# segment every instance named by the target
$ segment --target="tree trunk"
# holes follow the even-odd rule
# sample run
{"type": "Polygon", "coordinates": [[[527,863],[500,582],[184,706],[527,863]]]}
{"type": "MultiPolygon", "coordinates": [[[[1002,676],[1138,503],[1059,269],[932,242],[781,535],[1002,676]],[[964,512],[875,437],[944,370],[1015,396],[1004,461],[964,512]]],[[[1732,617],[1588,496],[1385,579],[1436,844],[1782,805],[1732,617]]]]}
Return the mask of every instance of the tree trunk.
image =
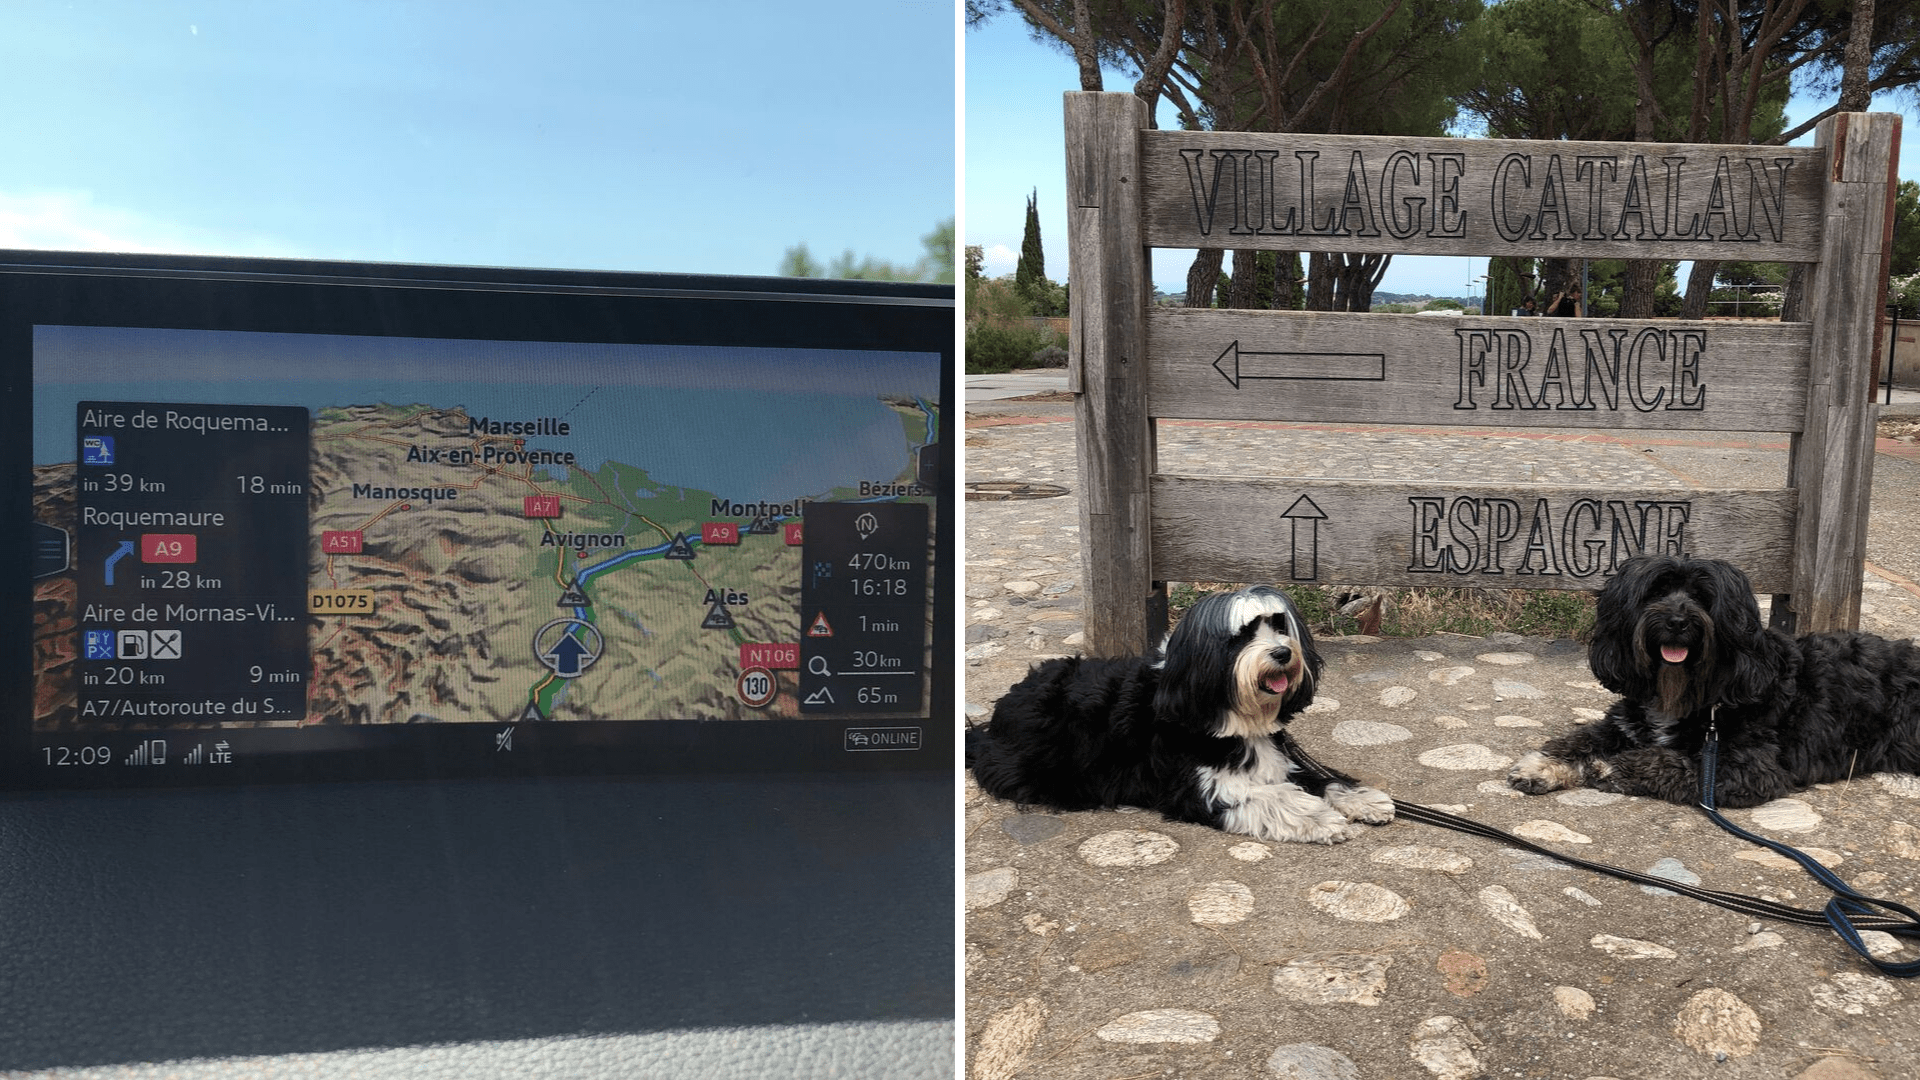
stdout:
{"type": "Polygon", "coordinates": [[[1163,13],[1161,41],[1153,56],[1140,65],[1141,73],[1133,92],[1147,103],[1148,126],[1157,129],[1156,113],[1158,101],[1177,55],[1181,39],[1180,29],[1185,20],[1185,0],[1166,0],[1163,13]]]}
{"type": "Polygon", "coordinates": [[[1803,322],[1808,320],[1805,311],[1806,286],[1810,264],[1802,263],[1790,264],[1788,277],[1785,284],[1780,321],[1785,322],[1803,322]]]}
{"type": "Polygon", "coordinates": [[[1872,56],[1871,42],[1875,0],[1853,0],[1849,33],[1843,52],[1843,67],[1839,90],[1838,109],[1843,112],[1864,112],[1870,107],[1871,93],[1869,89],[1870,67],[1872,56]]]}
{"type": "Polygon", "coordinates": [[[1274,308],[1282,310],[1300,310],[1303,303],[1304,280],[1299,274],[1299,254],[1295,252],[1276,252],[1275,257],[1275,293],[1274,308]]]}
{"type": "Polygon", "coordinates": [[[1340,274],[1339,303],[1336,309],[1354,312],[1370,312],[1373,295],[1391,261],[1391,254],[1347,254],[1340,274]]]}
{"type": "Polygon", "coordinates": [[[1013,0],[1016,7],[1025,14],[1031,23],[1069,45],[1073,52],[1079,72],[1081,90],[1087,92],[1103,92],[1102,77],[1098,59],[1098,40],[1092,24],[1089,0],[1073,0],[1073,26],[1065,26],[1035,0],[1013,0]]]}
{"type": "Polygon", "coordinates": [[[1689,276],[1680,318],[1694,320],[1705,318],[1714,279],[1718,266],[1718,261],[1696,260],[1693,264],[1689,276]]]}
{"type": "MultiPolygon", "coordinates": [[[[1654,59],[1655,47],[1648,8],[1643,4],[1636,7],[1628,16],[1638,46],[1635,61],[1636,100],[1634,118],[1634,140],[1640,142],[1654,141],[1655,112],[1654,59]]],[[[1628,260],[1619,316],[1623,318],[1653,318],[1661,263],[1657,260],[1628,260]]]]}
{"type": "Polygon", "coordinates": [[[1327,311],[1333,310],[1337,270],[1330,256],[1324,253],[1313,253],[1309,256],[1306,310],[1327,311]]]}
{"type": "Polygon", "coordinates": [[[1203,248],[1198,250],[1187,275],[1186,307],[1194,308],[1212,307],[1225,252],[1218,248],[1203,248]]]}
{"type": "Polygon", "coordinates": [[[1097,52],[1097,41],[1093,30],[1088,0],[1075,0],[1074,9],[1075,22],[1073,48],[1079,72],[1082,92],[1099,92],[1104,90],[1097,52]]]}
{"type": "Polygon", "coordinates": [[[1250,249],[1234,249],[1231,283],[1226,306],[1235,309],[1250,309],[1262,306],[1258,302],[1258,282],[1257,251],[1250,249]]]}
{"type": "Polygon", "coordinates": [[[1661,260],[1627,260],[1625,282],[1619,317],[1623,318],[1646,319],[1655,317],[1655,296],[1662,264],[1661,260]]]}

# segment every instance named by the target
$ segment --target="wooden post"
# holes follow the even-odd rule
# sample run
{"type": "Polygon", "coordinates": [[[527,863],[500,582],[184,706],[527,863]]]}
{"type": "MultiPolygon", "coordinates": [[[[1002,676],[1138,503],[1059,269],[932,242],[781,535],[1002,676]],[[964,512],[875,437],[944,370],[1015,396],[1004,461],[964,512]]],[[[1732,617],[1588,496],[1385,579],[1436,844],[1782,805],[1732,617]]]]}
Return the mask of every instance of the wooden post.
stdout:
{"type": "Polygon", "coordinates": [[[1774,616],[1774,624],[1798,633],[1854,628],[1858,625],[1874,452],[1873,374],[1887,278],[1900,118],[1897,114],[1838,114],[1819,125],[1816,144],[1828,151],[1828,190],[1819,259],[1808,276],[1809,319],[1812,324],[1812,359],[1804,429],[1794,443],[1789,482],[1798,489],[1799,510],[1795,533],[1792,595],[1774,598],[1776,609],[1786,600],[1788,617],[1774,616]]]}
{"type": "Polygon", "coordinates": [[[1150,293],[1149,259],[1142,232],[1138,132],[1148,124],[1145,104],[1132,94],[1070,92],[1065,95],[1065,132],[1069,201],[1070,387],[1075,394],[1076,435],[1081,495],[1079,502],[1084,578],[1086,651],[1092,655],[1134,654],[1151,646],[1148,610],[1158,594],[1148,555],[1148,479],[1154,467],[1151,423],[1146,403],[1145,316],[1150,293]]]}

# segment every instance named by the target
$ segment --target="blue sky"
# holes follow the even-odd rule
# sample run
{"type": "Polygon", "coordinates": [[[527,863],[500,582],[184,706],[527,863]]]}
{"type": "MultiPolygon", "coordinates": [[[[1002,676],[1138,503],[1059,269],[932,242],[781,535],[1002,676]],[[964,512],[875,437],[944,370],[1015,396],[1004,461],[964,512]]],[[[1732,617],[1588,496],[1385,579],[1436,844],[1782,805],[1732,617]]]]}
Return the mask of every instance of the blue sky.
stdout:
{"type": "MultiPolygon", "coordinates": [[[[1077,69],[1068,55],[1033,41],[1024,22],[1015,14],[1004,14],[965,32],[965,244],[983,246],[989,276],[1012,272],[1022,243],[1027,195],[1036,188],[1048,277],[1062,281],[1068,276],[1061,94],[1078,88],[1077,69]]],[[[1396,256],[1380,287],[1381,291],[1455,296],[1478,295],[1483,287],[1475,278],[1486,273],[1485,258],[1396,256]]],[[[1920,180],[1920,117],[1907,102],[1883,94],[1873,103],[1876,109],[1904,111],[1900,176],[1920,180]]],[[[1182,293],[1191,251],[1156,250],[1152,275],[1160,289],[1182,293]]],[[[1830,103],[1793,100],[1788,107],[1789,124],[1796,124],[1830,103]]],[[[1108,90],[1131,91],[1133,80],[1115,72],[1105,74],[1108,90]]],[[[1159,126],[1178,126],[1164,103],[1159,126]]],[[[1812,145],[1811,133],[1796,144],[1812,145]]]]}
{"type": "Polygon", "coordinates": [[[904,264],[920,258],[922,237],[955,211],[953,0],[836,0],[804,5],[765,0],[721,4],[556,0],[537,3],[326,0],[104,0],[87,4],[10,0],[0,17],[0,248],[150,251],[537,267],[773,274],[785,249],[804,241],[818,257],[849,250],[904,264]]]}

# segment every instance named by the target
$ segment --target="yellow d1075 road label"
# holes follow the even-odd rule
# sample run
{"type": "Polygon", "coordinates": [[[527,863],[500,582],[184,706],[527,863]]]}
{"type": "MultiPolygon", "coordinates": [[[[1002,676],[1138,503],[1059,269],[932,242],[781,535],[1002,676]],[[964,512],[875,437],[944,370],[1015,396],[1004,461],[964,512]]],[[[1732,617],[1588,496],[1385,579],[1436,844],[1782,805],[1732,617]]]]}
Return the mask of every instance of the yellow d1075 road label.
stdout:
{"type": "Polygon", "coordinates": [[[374,609],[374,591],[365,589],[325,589],[308,591],[308,613],[317,615],[340,614],[358,614],[371,613],[374,609]]]}

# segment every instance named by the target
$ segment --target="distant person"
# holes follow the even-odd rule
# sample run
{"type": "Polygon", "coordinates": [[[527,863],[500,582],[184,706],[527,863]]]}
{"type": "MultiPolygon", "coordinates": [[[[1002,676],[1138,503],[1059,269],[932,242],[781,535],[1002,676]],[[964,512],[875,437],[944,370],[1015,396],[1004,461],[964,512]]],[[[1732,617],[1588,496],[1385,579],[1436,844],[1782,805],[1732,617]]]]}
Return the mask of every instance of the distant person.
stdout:
{"type": "Polygon", "coordinates": [[[1580,317],[1584,315],[1580,286],[1573,285],[1555,295],[1548,305],[1548,314],[1555,317],[1580,317]]]}
{"type": "Polygon", "coordinates": [[[1512,309],[1511,315],[1517,317],[1531,317],[1539,315],[1534,299],[1530,296],[1523,299],[1520,306],[1512,309]]]}

